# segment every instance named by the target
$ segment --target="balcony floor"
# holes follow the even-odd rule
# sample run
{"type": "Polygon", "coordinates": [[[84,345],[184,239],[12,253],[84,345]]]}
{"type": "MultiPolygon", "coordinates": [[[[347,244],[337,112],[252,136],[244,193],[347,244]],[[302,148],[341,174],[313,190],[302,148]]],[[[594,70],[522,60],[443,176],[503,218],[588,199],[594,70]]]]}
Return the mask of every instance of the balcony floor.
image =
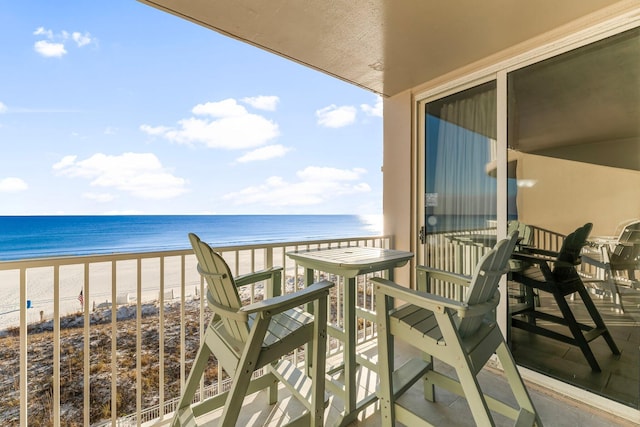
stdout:
{"type": "MultiPolygon", "coordinates": [[[[629,422],[598,411],[539,386],[528,384],[528,389],[544,425],[562,427],[603,427],[628,426],[629,422]]],[[[440,389],[436,389],[437,403],[424,402],[421,385],[417,384],[402,398],[412,401],[411,408],[423,408],[422,414],[433,424],[440,426],[475,426],[468,405],[464,399],[440,389]]],[[[246,398],[245,403],[246,410],[243,409],[238,425],[249,426],[265,425],[274,427],[283,425],[293,416],[300,414],[303,407],[283,389],[280,393],[280,402],[272,407],[267,404],[266,392],[262,391],[246,398]]],[[[479,380],[484,390],[493,396],[508,402],[514,402],[505,380],[498,371],[487,368],[480,373],[479,380]]],[[[357,421],[350,424],[352,426],[380,426],[379,404],[375,403],[361,412],[357,421]]],[[[335,425],[343,405],[339,397],[331,396],[329,409],[326,415],[326,425],[335,425]]],[[[371,390],[375,390],[377,379],[375,374],[363,367],[358,378],[360,386],[366,385],[371,390]]],[[[398,342],[396,349],[396,363],[399,364],[415,352],[410,348],[401,346],[398,342]]],[[[202,417],[202,426],[216,426],[221,409],[202,417]]],[[[500,415],[495,415],[496,426],[511,426],[514,422],[500,415]]],[[[377,349],[373,343],[362,350],[375,355],[377,349]]],[[[435,362],[439,371],[444,371],[449,366],[435,362]]]]}
{"type": "MultiPolygon", "coordinates": [[[[518,364],[586,390],[600,394],[628,406],[637,408],[639,403],[640,349],[640,292],[636,290],[620,288],[625,307],[625,313],[617,312],[608,295],[592,295],[592,299],[601,315],[621,353],[620,357],[613,355],[603,337],[592,340],[589,344],[603,372],[593,372],[578,347],[527,332],[521,329],[513,328],[511,334],[511,351],[518,364]]],[[[584,305],[579,297],[572,299],[567,296],[567,301],[578,321],[589,324],[593,324],[584,305]]],[[[554,300],[549,293],[540,292],[540,310],[557,316],[561,315],[554,300]]],[[[567,328],[539,320],[539,324],[563,334],[569,333],[567,328]]]]}

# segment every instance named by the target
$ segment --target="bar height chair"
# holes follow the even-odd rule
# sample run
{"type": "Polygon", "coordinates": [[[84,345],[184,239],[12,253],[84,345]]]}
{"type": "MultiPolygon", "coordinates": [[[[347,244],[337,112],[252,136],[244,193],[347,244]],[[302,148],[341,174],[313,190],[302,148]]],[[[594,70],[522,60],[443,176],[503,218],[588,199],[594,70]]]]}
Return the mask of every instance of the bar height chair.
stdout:
{"type": "Polygon", "coordinates": [[[588,223],[566,236],[559,252],[555,252],[531,248],[528,253],[514,253],[512,257],[529,263],[530,267],[520,271],[513,271],[511,275],[513,281],[523,284],[529,293],[526,304],[511,312],[512,326],[578,347],[582,352],[593,371],[600,372],[601,369],[588,343],[602,335],[614,356],[620,353],[608,329],[576,269],[581,262],[581,250],[586,244],[587,238],[592,228],[592,224],[588,223]],[[561,314],[559,315],[539,310],[533,302],[533,290],[551,293],[561,314]],[[578,321],[565,297],[579,295],[586,309],[592,323],[591,325],[578,321]],[[545,325],[538,324],[537,320],[541,320],[566,327],[569,333],[553,329],[545,325]]]}
{"type": "Polygon", "coordinates": [[[541,421],[536,411],[501,332],[494,319],[494,310],[499,301],[498,283],[500,279],[508,270],[508,262],[516,243],[518,232],[513,232],[509,238],[500,241],[479,260],[472,277],[419,266],[419,273],[427,285],[433,281],[452,283],[467,288],[462,302],[423,291],[415,291],[381,278],[374,278],[378,307],[377,314],[380,387],[379,394],[382,415],[382,425],[391,426],[397,421],[413,426],[433,424],[417,415],[416,410],[398,401],[398,397],[404,393],[420,379],[424,379],[425,400],[435,401],[435,385],[466,398],[476,424],[482,426],[495,426],[491,409],[512,419],[517,426],[542,426],[541,421]],[[487,361],[495,352],[498,356],[518,406],[514,408],[484,393],[476,377],[487,361]],[[399,339],[422,351],[424,357],[413,358],[397,369],[394,365],[394,341],[399,339]],[[435,370],[433,362],[434,358],[452,366],[457,374],[456,378],[435,370]],[[400,300],[408,302],[395,308],[395,300],[400,300]]]}
{"type": "Polygon", "coordinates": [[[213,313],[186,383],[171,425],[175,427],[182,426],[197,426],[197,418],[224,405],[218,425],[225,427],[236,426],[245,396],[269,387],[269,404],[276,404],[278,383],[284,384],[296,398],[302,402],[307,410],[301,416],[293,419],[289,425],[322,426],[324,422],[324,413],[328,400],[324,390],[327,314],[327,298],[333,283],[326,281],[318,282],[300,291],[280,296],[281,269],[276,268],[239,277],[234,280],[228,265],[220,255],[193,233],[188,235],[198,261],[198,271],[207,281],[207,302],[213,313]],[[230,390],[222,394],[192,404],[211,354],[215,356],[220,366],[232,379],[230,390]],[[237,287],[266,280],[270,281],[272,286],[267,299],[243,306],[238,293],[237,287]],[[313,344],[312,354],[305,355],[311,360],[310,376],[283,356],[306,344],[313,344]],[[313,315],[299,308],[312,303],[313,315]],[[264,367],[266,372],[254,380],[254,372],[264,367]]]}

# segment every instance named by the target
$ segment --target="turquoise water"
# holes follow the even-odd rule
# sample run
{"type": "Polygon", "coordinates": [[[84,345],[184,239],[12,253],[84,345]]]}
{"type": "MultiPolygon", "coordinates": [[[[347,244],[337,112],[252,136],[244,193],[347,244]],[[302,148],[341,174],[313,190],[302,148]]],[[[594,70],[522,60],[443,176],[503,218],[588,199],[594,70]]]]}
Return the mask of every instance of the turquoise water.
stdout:
{"type": "Polygon", "coordinates": [[[381,235],[381,216],[334,215],[158,215],[151,216],[133,215],[129,216],[8,216],[0,217],[0,260],[10,260],[42,257],[65,256],[186,249],[190,248],[187,234],[192,231],[214,246],[252,244],[381,235]]]}

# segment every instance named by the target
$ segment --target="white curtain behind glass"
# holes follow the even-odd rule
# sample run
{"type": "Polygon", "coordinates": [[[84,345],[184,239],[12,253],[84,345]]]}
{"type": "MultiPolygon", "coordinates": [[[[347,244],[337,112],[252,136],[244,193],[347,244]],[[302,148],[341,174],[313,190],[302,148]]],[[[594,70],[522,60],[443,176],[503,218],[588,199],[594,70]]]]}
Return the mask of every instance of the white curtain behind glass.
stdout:
{"type": "Polygon", "coordinates": [[[496,121],[496,108],[495,89],[490,90],[462,99],[454,100],[443,105],[440,112],[440,122],[438,127],[434,190],[438,196],[438,202],[433,212],[439,219],[449,222],[448,229],[469,230],[484,228],[488,225],[487,220],[495,220],[496,210],[496,180],[488,175],[486,166],[491,160],[492,135],[495,135],[496,121]]]}

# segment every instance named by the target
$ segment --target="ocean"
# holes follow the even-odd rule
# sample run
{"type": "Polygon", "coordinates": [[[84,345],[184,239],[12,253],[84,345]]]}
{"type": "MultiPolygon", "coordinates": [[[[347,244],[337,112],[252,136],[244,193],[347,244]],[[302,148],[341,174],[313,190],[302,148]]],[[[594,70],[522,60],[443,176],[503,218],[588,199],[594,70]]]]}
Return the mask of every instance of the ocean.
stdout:
{"type": "Polygon", "coordinates": [[[368,216],[348,215],[126,215],[120,216],[0,216],[0,261],[46,257],[143,252],[186,249],[190,248],[187,233],[194,232],[205,241],[215,246],[252,244],[382,235],[382,217],[377,215],[368,216]]]}

